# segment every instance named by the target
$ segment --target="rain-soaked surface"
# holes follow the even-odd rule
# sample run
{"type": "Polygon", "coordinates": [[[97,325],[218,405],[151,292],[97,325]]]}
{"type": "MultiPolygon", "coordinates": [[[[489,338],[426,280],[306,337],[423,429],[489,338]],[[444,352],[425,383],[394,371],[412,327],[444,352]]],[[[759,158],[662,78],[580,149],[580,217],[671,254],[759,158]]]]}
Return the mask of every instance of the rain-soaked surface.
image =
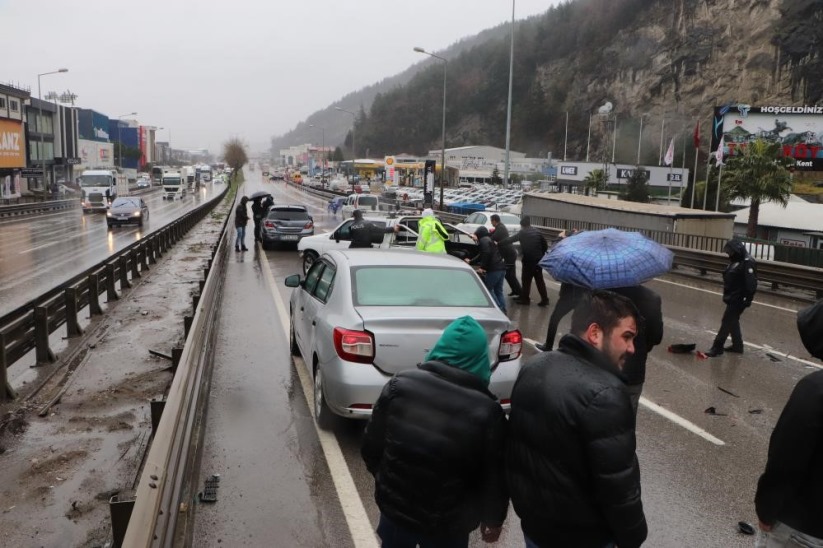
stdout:
{"type": "Polygon", "coordinates": [[[131,244],[204,202],[223,190],[223,185],[209,183],[202,186],[200,191],[188,194],[182,200],[163,200],[160,189],[139,195],[148,203],[150,215],[143,227],[124,225],[108,230],[105,213],[99,212],[85,214],[78,208],[18,219],[0,219],[0,317],[10,311],[62,283],[121,249],[131,244]]]}
{"type": "MultiPolygon", "coordinates": [[[[785,298],[760,295],[741,320],[747,345],[746,353],[701,361],[693,354],[677,355],[666,352],[668,344],[695,342],[701,350],[709,347],[723,311],[717,284],[673,275],[649,284],[663,297],[666,330],[663,342],[650,356],[644,398],[676,415],[665,418],[653,405],[641,406],[638,417],[637,436],[645,508],[650,530],[647,547],[731,547],[752,545],[752,539],[736,532],[737,521],[756,523],[753,500],[757,479],[765,462],[769,435],[796,380],[820,366],[808,357],[795,330],[794,312],[805,305],[785,298]],[[721,442],[720,446],[684,428],[692,423],[721,442]],[[703,412],[714,406],[714,415],[703,412]]],[[[246,238],[251,251],[231,254],[227,273],[201,475],[221,474],[217,503],[197,506],[194,528],[195,546],[352,546],[343,509],[353,508],[352,500],[339,500],[330,475],[335,468],[327,463],[289,353],[280,314],[265,279],[269,268],[282,303],[287,303],[291,290],[282,285],[285,276],[301,272],[301,262],[293,246],[267,251],[253,248],[251,233],[246,238]]],[[[63,471],[106,466],[83,455],[114,454],[114,447],[122,447],[127,461],[140,443],[136,432],[118,426],[133,423],[116,400],[104,412],[82,411],[87,420],[57,437],[66,460],[48,460],[52,433],[34,420],[25,434],[40,453],[27,459],[10,450],[0,458],[5,469],[25,476],[40,467],[55,471],[28,487],[3,487],[0,530],[18,527],[19,507],[8,510],[4,502],[14,495],[42,513],[49,540],[73,528],[74,521],[105,524],[105,517],[78,517],[70,504],[77,492],[92,498],[124,483],[99,472],[90,485],[63,471]]],[[[342,473],[354,479],[354,494],[366,509],[366,528],[374,528],[379,513],[373,501],[373,481],[359,458],[363,422],[338,423],[333,436],[344,460],[342,473]]],[[[246,194],[262,189],[272,191],[276,203],[301,203],[310,206],[318,231],[328,231],[341,220],[326,213],[325,201],[282,184],[261,181],[258,172],[247,172],[246,194]]],[[[60,409],[90,405],[79,396],[95,389],[111,398],[122,394],[123,385],[112,387],[104,364],[88,369],[95,375],[74,387],[60,409]]],[[[510,316],[531,342],[543,340],[550,308],[509,304],[510,316]]],[[[124,325],[131,337],[112,339],[112,351],[130,354],[153,332],[124,325]]],[[[511,511],[499,546],[523,546],[516,515],[511,511]]],[[[152,388],[143,376],[135,375],[132,383],[144,397],[152,388]]],[[[163,364],[144,358],[142,373],[149,374],[163,364]]],[[[150,327],[154,330],[179,328],[171,319],[150,327]]],[[[136,419],[144,431],[147,410],[137,407],[136,419]]],[[[553,305],[559,286],[547,278],[553,305]]],[[[43,538],[20,544],[57,545],[43,538]]],[[[530,342],[524,346],[527,357],[536,352],[530,342]]],[[[484,545],[474,534],[472,546],[484,545]]],[[[569,328],[566,317],[559,331],[569,328]]],[[[39,533],[25,529],[34,540],[39,533]]],[[[111,364],[119,359],[108,353],[111,364]]],[[[128,477],[128,467],[119,476],[128,477]]]]}

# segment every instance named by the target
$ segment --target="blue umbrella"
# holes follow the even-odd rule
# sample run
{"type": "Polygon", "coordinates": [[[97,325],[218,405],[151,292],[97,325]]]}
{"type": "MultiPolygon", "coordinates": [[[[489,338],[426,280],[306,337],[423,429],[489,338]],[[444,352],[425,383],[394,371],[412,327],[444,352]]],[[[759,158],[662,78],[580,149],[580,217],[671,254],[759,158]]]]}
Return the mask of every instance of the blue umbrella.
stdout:
{"type": "Polygon", "coordinates": [[[672,266],[673,254],[670,250],[637,232],[628,232],[610,228],[603,230],[582,232],[564,239],[557,243],[540,261],[540,266],[549,271],[556,280],[591,289],[606,289],[639,285],[669,271],[672,266]]]}

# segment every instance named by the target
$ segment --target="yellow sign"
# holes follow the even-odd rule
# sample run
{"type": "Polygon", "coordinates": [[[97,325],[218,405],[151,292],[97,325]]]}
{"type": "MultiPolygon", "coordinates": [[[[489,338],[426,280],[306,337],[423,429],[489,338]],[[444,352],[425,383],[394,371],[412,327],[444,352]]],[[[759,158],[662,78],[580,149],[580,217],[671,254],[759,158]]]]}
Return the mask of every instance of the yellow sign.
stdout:
{"type": "Polygon", "coordinates": [[[388,166],[392,166],[395,162],[395,161],[394,157],[390,156],[386,156],[388,157],[385,157],[385,165],[388,166]]]}
{"type": "Polygon", "coordinates": [[[24,132],[22,122],[10,120],[0,120],[0,168],[21,168],[26,167],[26,158],[24,132]]]}

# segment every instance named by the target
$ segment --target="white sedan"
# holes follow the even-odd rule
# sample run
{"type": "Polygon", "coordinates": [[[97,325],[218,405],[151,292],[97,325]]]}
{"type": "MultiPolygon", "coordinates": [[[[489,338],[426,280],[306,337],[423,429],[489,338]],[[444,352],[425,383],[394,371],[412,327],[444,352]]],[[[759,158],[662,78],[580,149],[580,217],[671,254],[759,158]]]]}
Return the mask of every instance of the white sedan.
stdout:
{"type": "Polygon", "coordinates": [[[491,222],[491,215],[496,214],[500,216],[501,221],[507,228],[510,236],[516,234],[520,229],[520,216],[511,213],[484,211],[478,211],[465,218],[462,223],[455,225],[462,230],[473,234],[479,226],[485,226],[491,232],[494,230],[491,222]]]}

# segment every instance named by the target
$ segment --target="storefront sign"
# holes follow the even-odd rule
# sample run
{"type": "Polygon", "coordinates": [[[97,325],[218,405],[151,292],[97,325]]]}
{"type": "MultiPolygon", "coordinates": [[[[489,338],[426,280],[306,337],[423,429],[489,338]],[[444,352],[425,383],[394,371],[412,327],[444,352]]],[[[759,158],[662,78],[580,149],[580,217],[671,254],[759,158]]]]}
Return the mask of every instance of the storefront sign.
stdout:
{"type": "Polygon", "coordinates": [[[11,120],[0,120],[0,168],[17,168],[26,166],[26,155],[24,134],[22,122],[11,120]]]}

